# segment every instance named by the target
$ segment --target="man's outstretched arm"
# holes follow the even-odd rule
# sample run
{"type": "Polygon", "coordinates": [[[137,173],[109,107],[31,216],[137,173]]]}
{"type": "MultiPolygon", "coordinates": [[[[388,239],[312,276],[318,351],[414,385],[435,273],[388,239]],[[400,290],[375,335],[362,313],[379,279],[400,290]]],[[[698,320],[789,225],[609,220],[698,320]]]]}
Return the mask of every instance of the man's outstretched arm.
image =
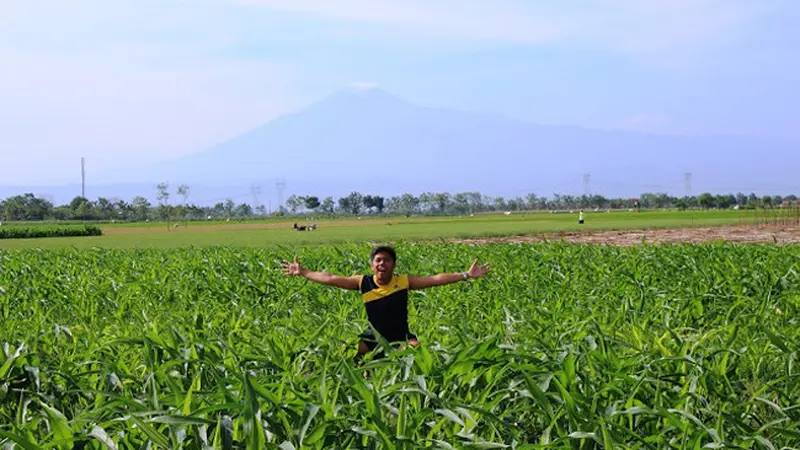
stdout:
{"type": "Polygon", "coordinates": [[[468,271],[460,273],[442,273],[430,276],[424,276],[420,277],[414,276],[409,276],[409,289],[413,290],[456,283],[460,281],[465,281],[471,278],[480,278],[490,271],[490,264],[484,264],[478,267],[478,260],[475,260],[468,271]]]}
{"type": "Polygon", "coordinates": [[[354,290],[359,290],[360,276],[349,276],[349,277],[332,274],[327,272],[313,271],[303,268],[300,264],[296,257],[293,263],[288,262],[284,260],[282,264],[283,271],[285,275],[294,276],[301,276],[307,279],[321,284],[338,287],[343,289],[354,290]]]}

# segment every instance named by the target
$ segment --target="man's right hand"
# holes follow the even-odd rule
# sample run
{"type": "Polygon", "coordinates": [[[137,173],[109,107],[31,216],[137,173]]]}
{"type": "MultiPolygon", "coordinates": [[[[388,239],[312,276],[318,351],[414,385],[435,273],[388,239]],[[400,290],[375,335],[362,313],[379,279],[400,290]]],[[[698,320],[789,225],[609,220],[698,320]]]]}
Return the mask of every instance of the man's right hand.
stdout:
{"type": "Polygon", "coordinates": [[[293,276],[297,276],[302,275],[303,269],[300,264],[300,263],[295,255],[294,261],[291,263],[285,260],[282,263],[282,267],[284,275],[293,276]]]}
{"type": "Polygon", "coordinates": [[[301,276],[308,280],[325,285],[334,286],[350,290],[358,290],[360,287],[361,276],[357,275],[347,277],[335,275],[324,271],[313,271],[303,268],[295,255],[294,262],[289,262],[285,260],[282,263],[283,274],[287,276],[301,276]]]}

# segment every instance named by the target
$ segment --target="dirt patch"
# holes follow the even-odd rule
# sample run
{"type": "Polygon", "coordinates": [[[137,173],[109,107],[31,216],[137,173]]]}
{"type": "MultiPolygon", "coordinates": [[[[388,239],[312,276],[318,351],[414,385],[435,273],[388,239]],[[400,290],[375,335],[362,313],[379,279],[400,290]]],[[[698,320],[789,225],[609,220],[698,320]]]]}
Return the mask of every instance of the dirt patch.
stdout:
{"type": "MultiPolygon", "coordinates": [[[[211,224],[195,223],[186,224],[182,223],[163,224],[150,226],[109,226],[103,228],[103,235],[158,234],[173,232],[183,232],[198,233],[220,231],[259,230],[292,230],[292,222],[258,222],[254,223],[240,222],[232,222],[228,223],[215,223],[211,224]]],[[[425,220],[419,219],[401,219],[383,220],[370,218],[362,220],[358,219],[322,220],[316,222],[319,228],[348,228],[358,226],[370,226],[425,222],[442,222],[447,220],[446,218],[425,220]]],[[[297,221],[298,225],[311,225],[309,220],[297,221]]]]}
{"type": "Polygon", "coordinates": [[[780,245],[800,243],[800,226],[752,225],[736,226],[692,227],[669,229],[583,231],[573,232],[544,233],[526,236],[504,236],[462,239],[454,239],[450,242],[473,244],[500,243],[528,243],[546,241],[564,241],[574,243],[584,243],[626,246],[644,244],[703,243],[721,241],[736,243],[775,243],[780,245]]]}
{"type": "MultiPolygon", "coordinates": [[[[260,229],[270,229],[287,228],[286,224],[242,223],[232,223],[234,224],[190,225],[186,226],[182,224],[174,225],[123,227],[107,227],[103,229],[103,235],[156,234],[162,234],[172,232],[188,232],[193,233],[198,232],[221,231],[247,230],[260,229]]],[[[291,230],[291,224],[287,227],[291,230]]]]}

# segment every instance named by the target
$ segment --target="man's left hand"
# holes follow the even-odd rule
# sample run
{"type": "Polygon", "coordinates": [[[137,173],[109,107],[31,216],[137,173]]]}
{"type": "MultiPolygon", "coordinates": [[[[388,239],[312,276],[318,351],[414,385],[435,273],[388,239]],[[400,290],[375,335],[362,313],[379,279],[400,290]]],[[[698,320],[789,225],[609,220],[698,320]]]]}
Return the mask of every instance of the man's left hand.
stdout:
{"type": "Polygon", "coordinates": [[[478,266],[478,260],[476,259],[472,264],[470,268],[466,274],[471,278],[479,278],[485,276],[490,270],[490,266],[488,263],[478,266]]]}

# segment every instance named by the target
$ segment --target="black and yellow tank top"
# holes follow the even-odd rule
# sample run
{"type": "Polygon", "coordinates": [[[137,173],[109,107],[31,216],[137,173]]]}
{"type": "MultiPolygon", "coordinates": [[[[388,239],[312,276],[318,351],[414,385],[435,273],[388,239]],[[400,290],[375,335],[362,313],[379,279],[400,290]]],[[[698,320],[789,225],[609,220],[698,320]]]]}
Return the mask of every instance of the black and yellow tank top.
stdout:
{"type": "Polygon", "coordinates": [[[361,278],[360,289],[369,321],[374,329],[390,342],[405,341],[409,332],[408,321],[408,296],[409,284],[408,275],[394,275],[387,285],[379,285],[375,280],[374,275],[366,275],[361,278]]]}

